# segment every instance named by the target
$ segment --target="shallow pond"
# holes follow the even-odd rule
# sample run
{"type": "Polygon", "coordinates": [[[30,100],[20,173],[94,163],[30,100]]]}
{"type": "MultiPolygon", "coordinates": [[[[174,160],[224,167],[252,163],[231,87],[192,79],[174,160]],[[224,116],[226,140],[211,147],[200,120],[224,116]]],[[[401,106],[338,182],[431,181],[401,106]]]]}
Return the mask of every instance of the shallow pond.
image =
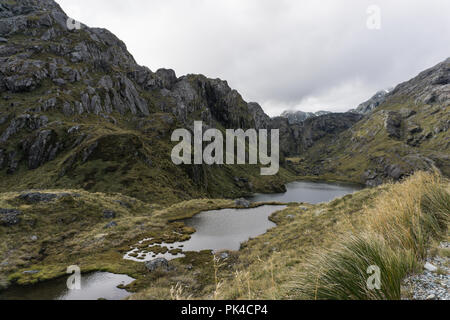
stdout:
{"type": "MultiPolygon", "coordinates": [[[[271,214],[287,207],[280,205],[276,206],[272,205],[265,205],[260,207],[245,209],[225,209],[206,211],[202,212],[191,218],[182,221],[187,225],[195,228],[196,232],[192,234],[191,239],[187,241],[168,244],[164,243],[157,246],[162,247],[166,247],[168,250],[177,249],[184,251],[194,251],[211,250],[215,251],[226,250],[238,250],[241,243],[247,241],[250,237],[255,237],[264,233],[269,229],[276,225],[268,219],[271,214]]],[[[126,259],[137,261],[149,261],[158,258],[165,258],[169,260],[185,256],[181,252],[173,254],[169,252],[163,253],[153,253],[150,249],[155,244],[151,244],[146,250],[139,250],[134,248],[123,257],[126,259]],[[133,257],[133,253],[138,256],[133,257]]],[[[143,239],[146,240],[151,241],[151,239],[143,239]]]]}
{"type": "Polygon", "coordinates": [[[97,272],[81,276],[81,290],[69,290],[66,283],[69,276],[56,279],[28,286],[14,286],[3,292],[0,292],[0,300],[96,300],[100,299],[115,300],[120,300],[125,298],[131,294],[124,289],[121,289],[116,286],[130,284],[134,279],[126,275],[115,274],[106,272],[97,272]]]}

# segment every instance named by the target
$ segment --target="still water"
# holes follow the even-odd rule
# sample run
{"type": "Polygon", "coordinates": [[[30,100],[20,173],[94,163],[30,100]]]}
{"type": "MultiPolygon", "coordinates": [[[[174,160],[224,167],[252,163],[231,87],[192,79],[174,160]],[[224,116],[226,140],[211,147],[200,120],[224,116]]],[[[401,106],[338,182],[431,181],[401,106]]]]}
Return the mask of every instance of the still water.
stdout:
{"type": "Polygon", "coordinates": [[[3,292],[0,292],[0,300],[96,300],[100,299],[115,300],[119,300],[125,298],[131,294],[124,289],[117,288],[117,286],[130,284],[134,279],[129,276],[104,272],[97,272],[81,276],[81,290],[71,290],[67,289],[66,281],[69,276],[56,279],[28,286],[14,286],[3,292]]]}
{"type": "Polygon", "coordinates": [[[247,198],[249,200],[255,202],[268,202],[272,201],[288,203],[289,202],[305,202],[313,204],[328,202],[336,198],[338,198],[362,189],[362,186],[358,185],[339,183],[314,182],[302,181],[296,181],[286,185],[287,192],[276,194],[259,194],[259,193],[247,198]]]}
{"type": "MultiPolygon", "coordinates": [[[[187,225],[193,227],[197,230],[188,241],[169,244],[160,244],[170,250],[177,249],[182,252],[166,253],[154,253],[147,249],[141,252],[138,248],[131,246],[131,251],[124,255],[124,259],[143,262],[162,257],[169,260],[185,256],[183,252],[192,251],[211,250],[215,251],[226,250],[238,250],[241,243],[246,241],[250,238],[263,234],[276,225],[268,219],[270,215],[279,210],[283,210],[287,206],[279,205],[266,205],[255,208],[243,209],[226,209],[206,211],[183,221],[187,225]]],[[[66,278],[57,279],[30,286],[16,286],[0,293],[0,300],[4,299],[11,300],[17,299],[34,300],[93,300],[99,299],[118,300],[128,297],[130,293],[123,289],[117,288],[118,285],[126,285],[135,280],[129,276],[102,272],[97,272],[87,275],[83,275],[81,290],[68,290],[66,286],[66,278]]],[[[247,199],[254,202],[307,202],[313,204],[330,201],[361,189],[362,187],[348,184],[299,181],[287,184],[287,192],[280,194],[256,194],[247,199]]],[[[152,239],[145,239],[139,242],[148,241],[152,239]]]]}

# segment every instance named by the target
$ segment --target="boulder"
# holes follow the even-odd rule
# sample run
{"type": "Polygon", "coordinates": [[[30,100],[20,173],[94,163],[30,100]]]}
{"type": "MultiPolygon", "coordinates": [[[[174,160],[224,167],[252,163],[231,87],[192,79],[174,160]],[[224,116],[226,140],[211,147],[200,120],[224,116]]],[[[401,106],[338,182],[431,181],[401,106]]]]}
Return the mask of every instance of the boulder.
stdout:
{"type": "Polygon", "coordinates": [[[33,192],[29,192],[27,193],[22,193],[22,194],[18,196],[18,198],[27,202],[31,204],[42,202],[49,202],[57,198],[58,194],[45,193],[33,192]]]}
{"type": "Polygon", "coordinates": [[[164,258],[157,258],[157,259],[149,261],[144,264],[147,269],[149,272],[153,272],[157,270],[161,270],[167,272],[171,270],[168,260],[164,258]]]}
{"type": "Polygon", "coordinates": [[[0,225],[8,226],[12,226],[17,224],[20,223],[20,218],[19,216],[23,213],[19,210],[13,209],[4,209],[0,208],[0,225]]]}
{"type": "Polygon", "coordinates": [[[437,271],[438,268],[432,264],[428,262],[424,265],[424,268],[428,271],[433,272],[437,271]]]}
{"type": "Polygon", "coordinates": [[[248,208],[250,206],[251,202],[243,198],[240,198],[235,200],[235,204],[236,206],[248,208]]]}

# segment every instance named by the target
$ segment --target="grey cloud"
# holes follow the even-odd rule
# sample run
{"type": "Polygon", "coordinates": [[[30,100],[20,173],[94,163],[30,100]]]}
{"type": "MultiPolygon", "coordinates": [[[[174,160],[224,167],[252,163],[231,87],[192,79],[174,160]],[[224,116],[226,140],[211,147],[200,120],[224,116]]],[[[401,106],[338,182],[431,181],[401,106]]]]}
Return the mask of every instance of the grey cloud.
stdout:
{"type": "Polygon", "coordinates": [[[433,65],[450,56],[450,21],[448,17],[450,2],[445,0],[414,1],[400,0],[393,1],[385,0],[374,1],[356,0],[303,0],[299,1],[279,0],[135,0],[131,1],[107,0],[58,0],[69,15],[89,25],[108,28],[123,40],[138,62],[154,70],[163,67],[174,68],[178,75],[189,73],[202,73],[210,77],[225,79],[249,101],[258,101],[269,114],[276,115],[286,108],[313,111],[319,109],[342,111],[354,107],[380,89],[389,87],[412,77],[424,69],[433,65]],[[381,30],[368,30],[366,26],[368,6],[376,3],[381,9],[381,30]]]}

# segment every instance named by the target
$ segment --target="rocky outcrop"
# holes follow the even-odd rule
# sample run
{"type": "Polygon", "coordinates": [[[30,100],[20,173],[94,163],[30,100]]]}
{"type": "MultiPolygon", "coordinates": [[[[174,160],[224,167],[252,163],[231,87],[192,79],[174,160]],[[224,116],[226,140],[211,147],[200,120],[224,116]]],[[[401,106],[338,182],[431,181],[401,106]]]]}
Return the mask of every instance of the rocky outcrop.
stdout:
{"type": "Polygon", "coordinates": [[[0,138],[0,142],[6,142],[9,138],[13,136],[23,129],[30,131],[34,131],[39,129],[47,125],[48,121],[48,117],[44,115],[40,116],[36,115],[25,114],[11,120],[9,125],[6,129],[2,134],[0,138]]]}
{"type": "Polygon", "coordinates": [[[356,109],[350,111],[354,112],[362,114],[368,114],[380,105],[385,102],[387,97],[389,93],[394,89],[392,88],[388,89],[379,91],[373,96],[368,100],[360,104],[356,109]]]}
{"type": "Polygon", "coordinates": [[[249,102],[248,104],[248,108],[250,112],[253,117],[253,120],[255,124],[255,129],[263,129],[271,127],[271,121],[270,117],[266,114],[265,113],[262,108],[258,103],[254,102],[249,102]]]}
{"type": "Polygon", "coordinates": [[[399,113],[391,111],[386,114],[384,125],[389,137],[394,138],[400,139],[402,135],[402,119],[399,113]]]}
{"type": "Polygon", "coordinates": [[[18,199],[23,201],[29,204],[34,204],[42,202],[50,202],[54,200],[69,196],[79,196],[78,194],[64,193],[51,193],[31,192],[22,192],[18,197],[18,199]]]}
{"type": "Polygon", "coordinates": [[[311,147],[314,143],[325,136],[338,134],[352,127],[352,126],[363,118],[361,115],[350,113],[334,113],[308,119],[303,123],[303,132],[302,137],[304,146],[307,148],[311,147]]]}
{"type": "Polygon", "coordinates": [[[331,113],[320,116],[310,118],[299,124],[290,124],[287,118],[280,117],[272,118],[271,125],[272,128],[279,128],[280,132],[280,148],[286,156],[299,155],[303,154],[318,141],[323,138],[334,136],[350,128],[356,123],[361,120],[364,116],[353,113],[331,113]]]}
{"type": "Polygon", "coordinates": [[[414,78],[397,86],[391,93],[392,96],[403,97],[407,97],[417,104],[431,104],[436,103],[444,106],[448,106],[450,101],[450,58],[449,58],[435,66],[424,71],[414,78]]]}

